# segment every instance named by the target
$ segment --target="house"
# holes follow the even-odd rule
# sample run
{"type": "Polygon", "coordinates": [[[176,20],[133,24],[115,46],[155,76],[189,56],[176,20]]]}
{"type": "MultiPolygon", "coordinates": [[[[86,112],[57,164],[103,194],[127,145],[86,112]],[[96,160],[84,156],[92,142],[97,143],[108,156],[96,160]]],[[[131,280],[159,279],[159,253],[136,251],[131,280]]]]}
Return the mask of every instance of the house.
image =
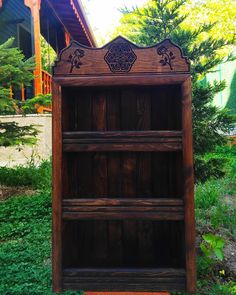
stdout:
{"type": "Polygon", "coordinates": [[[84,11],[83,6],[80,0],[0,0],[0,43],[4,42],[11,37],[15,37],[15,45],[19,47],[27,58],[35,56],[36,67],[34,72],[35,78],[32,87],[22,88],[21,92],[16,95],[18,99],[22,99],[29,98],[40,93],[48,94],[51,90],[51,75],[42,69],[41,42],[41,35],[57,53],[69,44],[72,39],[77,41],[89,47],[94,47],[96,44],[84,11]]]}

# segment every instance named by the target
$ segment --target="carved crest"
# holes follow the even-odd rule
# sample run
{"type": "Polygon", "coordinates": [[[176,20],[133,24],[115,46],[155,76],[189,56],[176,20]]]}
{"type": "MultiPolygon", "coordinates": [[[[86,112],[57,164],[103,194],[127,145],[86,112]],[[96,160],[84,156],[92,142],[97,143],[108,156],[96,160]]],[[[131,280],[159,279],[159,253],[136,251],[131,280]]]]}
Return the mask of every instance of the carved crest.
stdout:
{"type": "Polygon", "coordinates": [[[80,75],[90,75],[99,76],[111,74],[114,75],[118,74],[118,75],[130,73],[135,74],[147,73],[156,74],[164,74],[169,73],[173,74],[178,73],[190,73],[190,65],[188,59],[184,56],[180,47],[173,43],[170,39],[166,39],[155,45],[148,47],[139,47],[123,37],[117,37],[117,38],[100,48],[91,48],[74,41],[66,48],[62,50],[56,63],[54,69],[54,75],[58,76],[63,75],[73,76],[80,75]]]}
{"type": "Polygon", "coordinates": [[[161,46],[157,48],[157,53],[163,58],[160,60],[160,64],[163,66],[164,66],[168,65],[171,70],[173,70],[172,65],[172,60],[175,59],[175,56],[172,51],[169,50],[166,46],[162,45],[161,46]]]}
{"type": "Polygon", "coordinates": [[[80,67],[82,64],[81,59],[84,55],[84,50],[83,50],[79,48],[75,50],[74,53],[69,55],[68,62],[72,63],[71,64],[70,73],[72,73],[73,69],[76,68],[80,68],[80,67]]]}
{"type": "Polygon", "coordinates": [[[128,72],[131,70],[132,66],[137,58],[136,54],[134,52],[131,47],[129,43],[123,43],[116,43],[111,45],[109,49],[104,58],[109,67],[112,72],[128,72]]]}

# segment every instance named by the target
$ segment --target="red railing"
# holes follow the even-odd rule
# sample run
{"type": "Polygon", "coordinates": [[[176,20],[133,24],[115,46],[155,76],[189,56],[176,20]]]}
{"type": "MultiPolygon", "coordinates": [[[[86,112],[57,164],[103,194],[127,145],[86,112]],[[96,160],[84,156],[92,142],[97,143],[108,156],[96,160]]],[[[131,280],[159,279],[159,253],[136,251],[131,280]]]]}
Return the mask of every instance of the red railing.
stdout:
{"type": "MultiPolygon", "coordinates": [[[[47,71],[43,70],[42,71],[42,92],[44,95],[47,94],[51,93],[52,88],[51,83],[52,85],[52,77],[47,71]]],[[[38,113],[49,112],[51,112],[51,106],[47,107],[37,105],[35,106],[36,108],[38,113]]],[[[25,87],[22,83],[21,92],[21,100],[24,101],[25,101],[25,87]]],[[[10,98],[13,98],[14,95],[12,87],[10,85],[10,98]]]]}
{"type": "Polygon", "coordinates": [[[44,70],[42,70],[42,90],[43,94],[46,94],[51,93],[52,76],[47,72],[44,70]]]}

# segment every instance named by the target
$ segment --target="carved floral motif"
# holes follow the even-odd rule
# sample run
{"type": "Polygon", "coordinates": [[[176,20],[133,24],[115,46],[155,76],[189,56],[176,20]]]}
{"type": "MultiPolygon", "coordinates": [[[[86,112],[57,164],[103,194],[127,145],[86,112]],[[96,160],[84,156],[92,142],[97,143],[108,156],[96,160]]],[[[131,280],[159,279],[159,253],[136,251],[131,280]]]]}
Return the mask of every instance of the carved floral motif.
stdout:
{"type": "Polygon", "coordinates": [[[157,48],[157,50],[158,55],[159,55],[163,58],[160,61],[160,62],[162,65],[163,66],[167,65],[169,66],[171,70],[173,70],[171,62],[171,61],[176,58],[175,57],[172,51],[169,51],[169,49],[163,45],[157,48]]]}
{"type": "Polygon", "coordinates": [[[81,59],[84,55],[84,50],[80,49],[76,49],[73,54],[70,54],[68,60],[71,64],[70,72],[71,74],[74,68],[78,68],[79,69],[82,64],[81,59]]]}
{"type": "Polygon", "coordinates": [[[109,49],[104,58],[109,67],[112,73],[113,72],[129,72],[137,58],[136,54],[135,54],[130,45],[131,44],[125,43],[116,43],[111,45],[109,49]]]}

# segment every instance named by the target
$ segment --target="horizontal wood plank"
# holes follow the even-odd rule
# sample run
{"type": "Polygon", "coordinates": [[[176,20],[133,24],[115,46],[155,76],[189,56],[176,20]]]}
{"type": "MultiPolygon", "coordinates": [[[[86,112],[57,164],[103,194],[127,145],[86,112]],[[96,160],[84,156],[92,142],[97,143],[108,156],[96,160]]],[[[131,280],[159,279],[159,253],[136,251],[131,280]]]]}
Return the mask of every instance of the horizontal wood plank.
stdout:
{"type": "Polygon", "coordinates": [[[146,206],[183,206],[183,200],[181,199],[167,198],[161,197],[163,198],[126,198],[124,195],[124,198],[90,198],[68,199],[64,199],[63,202],[63,206],[141,206],[139,207],[146,206]]]}
{"type": "Polygon", "coordinates": [[[116,86],[148,85],[146,86],[153,85],[182,84],[189,76],[189,74],[169,75],[148,74],[146,75],[116,75],[112,76],[106,75],[94,76],[90,75],[89,80],[87,76],[73,76],[73,75],[69,77],[65,75],[64,77],[58,77],[54,76],[54,81],[58,83],[62,86],[116,86]]]}
{"type": "Polygon", "coordinates": [[[111,200],[104,198],[102,199],[96,200],[88,199],[90,200],[81,199],[83,200],[77,199],[75,200],[71,199],[63,201],[63,219],[75,220],[80,219],[104,219],[102,220],[111,219],[134,219],[165,220],[183,220],[184,214],[183,200],[168,199],[164,200],[158,199],[147,199],[149,200],[141,199],[123,199],[115,199],[111,200]]]}
{"type": "Polygon", "coordinates": [[[63,285],[65,289],[69,288],[71,289],[101,291],[109,290],[112,291],[122,291],[122,286],[126,286],[124,291],[157,291],[184,290],[185,286],[185,271],[182,269],[165,268],[161,269],[150,269],[147,268],[143,269],[63,269],[63,285]]]}
{"type": "Polygon", "coordinates": [[[181,150],[182,146],[182,135],[181,131],[119,131],[113,132],[107,131],[109,132],[63,132],[63,150],[67,152],[74,152],[97,151],[174,151],[181,150]]]}

